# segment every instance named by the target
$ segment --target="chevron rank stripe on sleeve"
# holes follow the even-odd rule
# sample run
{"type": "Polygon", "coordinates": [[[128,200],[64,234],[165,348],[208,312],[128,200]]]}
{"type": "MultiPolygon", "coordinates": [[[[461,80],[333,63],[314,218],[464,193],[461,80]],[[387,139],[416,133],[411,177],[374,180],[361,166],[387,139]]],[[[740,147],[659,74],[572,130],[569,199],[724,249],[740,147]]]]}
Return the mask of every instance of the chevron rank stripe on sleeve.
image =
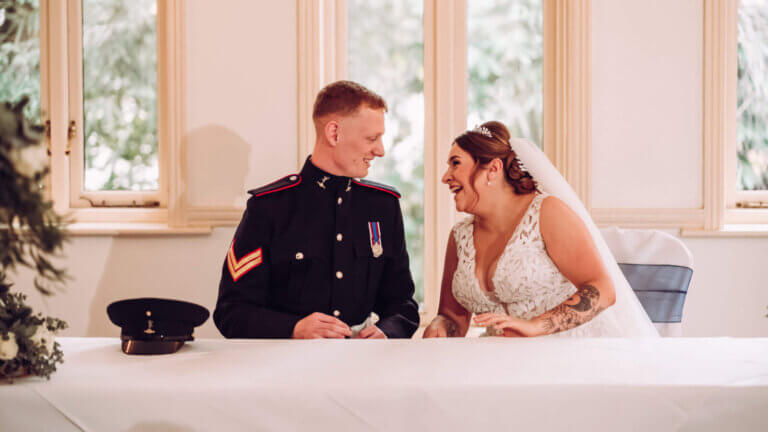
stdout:
{"type": "Polygon", "coordinates": [[[260,248],[244,256],[239,261],[235,254],[235,246],[233,241],[227,255],[227,266],[234,282],[235,281],[262,263],[262,249],[260,248]]]}

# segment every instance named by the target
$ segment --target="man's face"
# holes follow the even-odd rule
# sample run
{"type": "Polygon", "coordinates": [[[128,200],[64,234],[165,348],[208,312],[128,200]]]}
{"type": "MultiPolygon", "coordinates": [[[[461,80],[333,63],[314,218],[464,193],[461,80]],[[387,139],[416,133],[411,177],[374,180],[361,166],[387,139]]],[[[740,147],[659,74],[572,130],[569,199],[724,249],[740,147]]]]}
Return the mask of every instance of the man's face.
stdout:
{"type": "Polygon", "coordinates": [[[375,109],[364,106],[351,116],[344,117],[339,120],[339,130],[338,140],[334,154],[335,163],[342,171],[340,175],[351,177],[366,177],[372,161],[375,157],[381,157],[385,155],[382,139],[385,130],[384,109],[375,109]]]}

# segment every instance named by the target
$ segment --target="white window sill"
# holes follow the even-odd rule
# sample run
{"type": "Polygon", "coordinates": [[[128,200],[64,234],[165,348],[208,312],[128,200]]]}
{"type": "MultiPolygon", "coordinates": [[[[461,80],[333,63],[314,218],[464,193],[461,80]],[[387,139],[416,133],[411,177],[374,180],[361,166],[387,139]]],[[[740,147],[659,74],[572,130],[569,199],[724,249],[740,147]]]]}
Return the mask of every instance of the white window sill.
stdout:
{"type": "Polygon", "coordinates": [[[170,227],[166,224],[160,223],[109,223],[79,222],[70,224],[66,228],[67,235],[76,236],[135,236],[176,235],[206,235],[212,233],[212,228],[208,226],[178,227],[170,227]]]}
{"type": "Polygon", "coordinates": [[[728,237],[755,238],[768,237],[768,224],[727,224],[720,230],[704,230],[684,229],[680,231],[681,237],[728,237]]]}

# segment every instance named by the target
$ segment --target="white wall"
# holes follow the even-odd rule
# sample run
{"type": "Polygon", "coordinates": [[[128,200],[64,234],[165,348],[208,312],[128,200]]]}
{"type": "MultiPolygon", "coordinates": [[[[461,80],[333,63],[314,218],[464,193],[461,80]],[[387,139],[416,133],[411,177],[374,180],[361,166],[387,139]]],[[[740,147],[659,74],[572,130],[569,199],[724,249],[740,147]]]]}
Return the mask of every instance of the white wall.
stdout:
{"type": "Polygon", "coordinates": [[[691,249],[695,260],[694,278],[683,313],[683,336],[739,336],[768,337],[768,266],[765,261],[768,256],[768,238],[739,239],[735,238],[683,238],[684,243],[691,249]]]}
{"type": "MultiPolygon", "coordinates": [[[[702,160],[702,2],[698,0],[592,0],[593,76],[592,124],[593,142],[592,203],[595,208],[701,208],[703,201],[702,160]]],[[[768,336],[768,289],[768,266],[764,265],[768,252],[768,238],[682,238],[683,242],[691,249],[695,260],[694,278],[683,313],[683,335],[688,336],[768,336]]]]}
{"type": "Polygon", "coordinates": [[[295,1],[243,0],[229,0],[225,2],[187,1],[187,132],[186,136],[188,196],[189,204],[195,206],[244,206],[246,197],[243,191],[283,176],[296,169],[298,147],[296,143],[297,119],[297,13],[295,1]]]}
{"type": "Polygon", "coordinates": [[[592,206],[596,208],[628,208],[659,207],[663,208],[702,207],[703,200],[701,176],[703,163],[702,138],[702,9],[700,0],[594,0],[592,19],[592,71],[593,159],[592,206]]]}
{"type": "MultiPolygon", "coordinates": [[[[701,97],[701,5],[699,0],[593,0],[593,202],[596,207],[698,207],[702,204],[701,97]]],[[[243,204],[246,191],[296,169],[297,76],[296,71],[296,2],[229,0],[225,2],[188,1],[187,131],[184,139],[188,149],[189,199],[194,206],[243,204]]],[[[74,237],[65,250],[67,256],[62,262],[74,277],[66,292],[44,301],[30,289],[25,289],[36,308],[68,320],[70,327],[65,336],[116,336],[120,331],[108,321],[105,310],[107,303],[122,298],[150,296],[181,298],[214,308],[223,258],[235,228],[217,228],[212,235],[153,237],[74,237]]],[[[684,310],[684,334],[691,336],[768,336],[767,307],[768,239],[683,238],[697,260],[693,285],[684,310]]],[[[196,332],[198,337],[220,337],[211,320],[196,332]]],[[[30,287],[29,274],[16,277],[17,286],[30,287]]]]}
{"type": "MultiPolygon", "coordinates": [[[[212,312],[216,301],[217,289],[224,257],[235,228],[216,229],[212,235],[197,236],[151,237],[75,237],[65,248],[67,258],[62,261],[74,279],[70,281],[65,291],[47,299],[41,299],[37,293],[29,289],[24,289],[36,309],[66,320],[70,327],[61,334],[68,336],[119,336],[119,329],[110,322],[106,313],[107,304],[117,300],[138,297],[157,297],[182,299],[203,305],[212,312]]],[[[211,319],[195,332],[197,337],[220,337],[211,319]]],[[[30,274],[26,271],[23,276],[15,279],[18,286],[27,287],[31,286],[30,274]]]]}

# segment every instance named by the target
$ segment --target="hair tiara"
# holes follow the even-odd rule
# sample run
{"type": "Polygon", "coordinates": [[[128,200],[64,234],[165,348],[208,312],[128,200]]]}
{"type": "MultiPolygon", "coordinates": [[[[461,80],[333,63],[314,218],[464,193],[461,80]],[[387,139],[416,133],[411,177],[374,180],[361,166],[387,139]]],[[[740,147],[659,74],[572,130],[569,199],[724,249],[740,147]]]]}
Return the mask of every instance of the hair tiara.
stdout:
{"type": "Polygon", "coordinates": [[[471,132],[478,133],[485,136],[489,138],[493,138],[493,136],[491,132],[487,127],[480,125],[476,126],[475,127],[475,128],[471,130],[471,132]]]}

